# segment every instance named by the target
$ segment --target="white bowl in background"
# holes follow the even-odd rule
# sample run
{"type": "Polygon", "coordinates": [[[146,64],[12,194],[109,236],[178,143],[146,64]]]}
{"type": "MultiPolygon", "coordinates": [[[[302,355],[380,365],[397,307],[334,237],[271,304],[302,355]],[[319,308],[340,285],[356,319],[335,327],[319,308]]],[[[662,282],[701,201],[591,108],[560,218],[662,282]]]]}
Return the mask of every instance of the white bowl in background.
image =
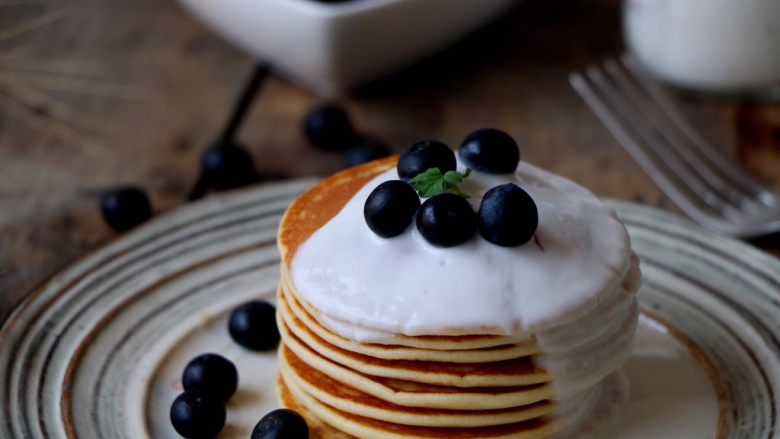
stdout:
{"type": "Polygon", "coordinates": [[[448,45],[502,13],[519,0],[359,0],[330,4],[307,0],[179,0],[195,14],[233,43],[259,59],[268,61],[275,70],[306,86],[324,94],[335,94],[390,73],[448,45]]]}

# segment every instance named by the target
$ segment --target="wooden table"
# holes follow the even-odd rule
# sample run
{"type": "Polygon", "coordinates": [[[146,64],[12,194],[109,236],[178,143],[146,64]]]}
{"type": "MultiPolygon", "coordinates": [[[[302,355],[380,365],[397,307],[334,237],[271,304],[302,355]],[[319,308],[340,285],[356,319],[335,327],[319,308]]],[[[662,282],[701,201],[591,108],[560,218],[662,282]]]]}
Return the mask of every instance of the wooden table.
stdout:
{"type": "MultiPolygon", "coordinates": [[[[48,275],[114,236],[101,220],[97,206],[100,192],[118,184],[135,183],[148,189],[158,213],[181,204],[197,175],[200,150],[216,136],[238,91],[252,68],[252,60],[220,39],[170,0],[0,0],[0,321],[16,301],[48,275]]],[[[600,194],[675,209],[626,154],[567,85],[566,73],[621,50],[618,0],[527,0],[498,22],[435,57],[340,100],[361,131],[384,140],[398,151],[421,138],[439,138],[456,146],[470,130],[488,125],[506,129],[520,141],[525,159],[574,179],[600,194]]],[[[320,99],[300,87],[275,77],[267,81],[239,137],[250,147],[261,173],[294,176],[330,173],[340,168],[343,157],[314,150],[303,139],[300,128],[302,115],[320,99]]],[[[688,101],[684,109],[717,145],[780,189],[780,107],[688,101]]]]}

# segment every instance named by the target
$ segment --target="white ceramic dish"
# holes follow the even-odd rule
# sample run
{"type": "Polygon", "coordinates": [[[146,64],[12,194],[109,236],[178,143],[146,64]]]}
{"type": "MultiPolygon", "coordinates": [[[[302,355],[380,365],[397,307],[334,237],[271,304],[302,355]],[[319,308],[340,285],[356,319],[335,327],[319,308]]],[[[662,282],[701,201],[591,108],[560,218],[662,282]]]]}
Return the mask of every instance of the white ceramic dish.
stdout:
{"type": "Polygon", "coordinates": [[[259,59],[270,61],[274,69],[323,94],[334,94],[389,73],[413,62],[449,44],[503,12],[518,0],[355,0],[342,3],[329,4],[308,0],[180,0],[186,7],[230,41],[259,59]]]}
{"type": "MultiPolygon", "coordinates": [[[[0,328],[0,438],[145,438],[179,439],[167,420],[170,403],[181,390],[180,372],[190,358],[207,351],[222,353],[237,364],[240,377],[239,391],[228,403],[228,423],[219,438],[248,438],[256,421],[278,404],[275,395],[276,353],[256,354],[241,349],[227,336],[226,319],[231,309],[245,301],[274,295],[278,277],[278,254],[275,243],[277,225],[286,206],[313,181],[293,181],[212,197],[162,215],[55,276],[30,295],[0,328]]],[[[780,433],[780,320],[780,261],[742,243],[723,238],[667,213],[627,203],[612,203],[627,225],[644,272],[644,284],[639,294],[643,314],[636,348],[626,367],[634,391],[615,439],[773,439],[780,433]]]]}

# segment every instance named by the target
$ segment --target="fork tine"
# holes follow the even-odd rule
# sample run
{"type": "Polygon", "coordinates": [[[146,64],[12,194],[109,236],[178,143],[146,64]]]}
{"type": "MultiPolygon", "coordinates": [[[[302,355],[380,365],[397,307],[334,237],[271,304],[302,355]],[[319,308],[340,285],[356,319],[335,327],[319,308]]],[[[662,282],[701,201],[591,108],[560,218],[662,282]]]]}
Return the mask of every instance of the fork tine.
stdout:
{"type": "Polygon", "coordinates": [[[625,97],[621,90],[596,66],[590,66],[586,71],[587,76],[616,111],[625,124],[633,131],[638,142],[648,154],[653,156],[657,161],[664,164],[667,171],[675,175],[680,182],[690,188],[690,192],[705,205],[709,207],[711,214],[736,219],[742,216],[740,212],[716,191],[711,188],[683,161],[679,160],[674,151],[659,132],[649,123],[625,97]]]}
{"type": "Polygon", "coordinates": [[[618,118],[617,113],[611,110],[605,101],[584,76],[578,73],[572,73],[569,77],[569,82],[607,128],[645,170],[666,194],[687,213],[698,220],[707,223],[720,222],[717,218],[707,212],[712,210],[688,185],[683,182],[653,153],[652,149],[643,144],[626,128],[626,124],[618,118]]]}
{"type": "Polygon", "coordinates": [[[635,109],[643,115],[643,121],[653,125],[654,131],[664,138],[672,148],[665,148],[665,144],[658,146],[665,149],[664,155],[672,154],[688,166],[690,171],[697,174],[704,184],[710,187],[712,191],[737,208],[753,213],[757,213],[765,207],[757,200],[753,198],[753,193],[742,190],[719,172],[697,149],[691,146],[684,133],[681,133],[677,125],[669,117],[663,108],[659,106],[636,79],[631,77],[631,72],[621,67],[616,61],[609,59],[604,62],[604,68],[613,81],[633,105],[635,109]]]}
{"type": "Polygon", "coordinates": [[[686,136],[687,140],[700,154],[703,159],[708,162],[724,176],[732,180],[732,184],[738,187],[743,191],[754,196],[764,204],[771,207],[779,203],[776,195],[736,166],[719,151],[710,145],[687,120],[678,108],[667,96],[655,82],[649,79],[646,73],[633,56],[624,53],[621,57],[622,64],[631,72],[638,82],[642,84],[647,93],[666,114],[668,120],[677,126],[678,130],[686,136]]]}

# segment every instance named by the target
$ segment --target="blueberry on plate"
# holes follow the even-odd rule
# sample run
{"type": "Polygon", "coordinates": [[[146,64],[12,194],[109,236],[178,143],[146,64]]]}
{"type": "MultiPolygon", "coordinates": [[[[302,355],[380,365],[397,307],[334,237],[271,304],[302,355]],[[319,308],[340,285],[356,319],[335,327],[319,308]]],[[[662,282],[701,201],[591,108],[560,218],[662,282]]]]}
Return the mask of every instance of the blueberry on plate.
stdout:
{"type": "Polygon", "coordinates": [[[436,246],[445,247],[455,246],[466,242],[475,234],[477,226],[476,216],[470,204],[463,197],[450,193],[443,193],[432,197],[425,201],[417,212],[416,225],[421,234],[427,241],[436,246]]]}
{"type": "Polygon", "coordinates": [[[216,437],[224,426],[226,418],[226,409],[222,402],[208,398],[200,394],[192,392],[184,392],[175,399],[170,409],[170,420],[175,430],[183,437],[189,439],[212,439],[216,437]]]}
{"type": "Polygon", "coordinates": [[[185,368],[182,377],[182,383],[185,391],[199,393],[208,398],[221,401],[227,401],[236,391],[238,384],[238,373],[234,364],[227,359],[217,354],[209,353],[200,355],[189,362],[185,368]]]}
{"type": "Polygon", "coordinates": [[[442,173],[455,170],[456,166],[456,159],[452,150],[444,143],[437,141],[422,141],[414,144],[401,155],[398,162],[397,169],[399,176],[402,180],[408,180],[426,171],[431,168],[439,168],[442,173]]]}
{"type": "Polygon", "coordinates": [[[201,175],[205,185],[218,191],[233,189],[251,184],[257,181],[257,176],[252,158],[246,149],[240,145],[231,142],[225,143],[220,142],[213,145],[204,152],[201,159],[201,175]]]}
{"type": "Polygon", "coordinates": [[[364,205],[364,217],[367,224],[374,233],[384,238],[390,238],[402,234],[412,222],[415,214],[420,205],[420,200],[414,188],[409,184],[400,180],[390,180],[380,184],[370,193],[364,205]]]}
{"type": "Polygon", "coordinates": [[[389,156],[391,153],[390,149],[384,144],[373,139],[362,139],[353,147],[346,151],[345,158],[347,167],[351,167],[366,163],[374,160],[389,156]]]}
{"type": "Polygon", "coordinates": [[[520,160],[519,147],[512,137],[500,130],[488,128],[475,131],[466,137],[459,150],[459,156],[466,165],[476,170],[483,172],[497,174],[514,173],[520,160]]]}
{"type": "Polygon", "coordinates": [[[250,301],[236,308],[230,315],[228,326],[230,336],[235,342],[248,349],[255,351],[263,351],[275,348],[279,342],[280,336],[276,323],[276,308],[271,304],[264,301],[250,301]]]}
{"type": "Polygon", "coordinates": [[[304,134],[311,144],[321,149],[329,151],[342,151],[348,149],[355,143],[356,137],[353,127],[346,112],[340,107],[333,105],[324,105],[313,109],[306,115],[303,126],[304,134]]]}
{"type": "Polygon", "coordinates": [[[285,409],[277,409],[266,414],[255,427],[252,432],[251,439],[304,439],[308,438],[309,430],[305,420],[302,416],[293,410],[285,409]]]}
{"type": "Polygon", "coordinates": [[[123,232],[132,228],[150,219],[152,215],[151,203],[144,191],[136,187],[125,187],[103,194],[101,201],[101,211],[104,219],[109,226],[114,230],[118,232],[123,232]]]}
{"type": "Polygon", "coordinates": [[[538,213],[536,204],[527,192],[513,183],[508,183],[491,188],[483,197],[479,210],[479,232],[488,241],[501,246],[518,246],[526,243],[533,237],[538,225],[538,213]]]}

